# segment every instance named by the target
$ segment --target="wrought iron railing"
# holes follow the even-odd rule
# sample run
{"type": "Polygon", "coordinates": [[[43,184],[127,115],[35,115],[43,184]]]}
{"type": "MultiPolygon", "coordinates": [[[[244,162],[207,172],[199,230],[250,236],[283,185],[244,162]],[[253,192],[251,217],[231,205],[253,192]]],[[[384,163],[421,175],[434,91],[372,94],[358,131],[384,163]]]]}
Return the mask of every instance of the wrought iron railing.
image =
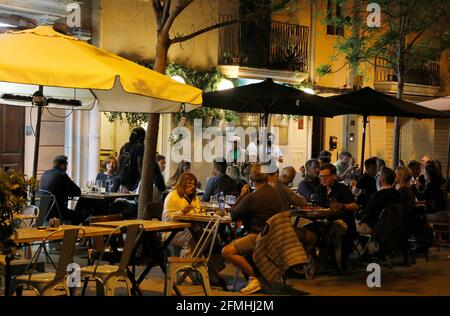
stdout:
{"type": "MultiPolygon", "coordinates": [[[[221,28],[219,40],[219,64],[226,65],[237,65],[251,67],[304,72],[308,72],[308,50],[309,28],[301,25],[272,21],[258,23],[250,22],[235,23],[221,28]]],[[[222,21],[233,19],[233,17],[227,16],[223,16],[222,21]]]]}
{"type": "MultiPolygon", "coordinates": [[[[434,86],[440,86],[440,67],[439,62],[437,57],[436,61],[432,61],[424,62],[408,70],[405,79],[405,83],[425,85],[434,86]]],[[[376,58],[375,63],[375,81],[388,81],[397,82],[397,76],[394,70],[385,59],[376,58]]],[[[419,58],[422,56],[417,56],[415,57],[419,58]]],[[[421,54],[420,52],[417,54],[421,54]]]]}

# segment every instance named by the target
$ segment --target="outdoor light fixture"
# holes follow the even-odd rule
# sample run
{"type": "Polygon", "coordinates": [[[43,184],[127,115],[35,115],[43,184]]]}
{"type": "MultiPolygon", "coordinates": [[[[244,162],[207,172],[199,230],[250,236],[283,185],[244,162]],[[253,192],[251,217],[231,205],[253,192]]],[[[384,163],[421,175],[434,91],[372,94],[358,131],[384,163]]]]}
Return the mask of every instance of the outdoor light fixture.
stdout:
{"type": "Polygon", "coordinates": [[[182,77],[178,75],[174,75],[176,76],[173,76],[170,78],[180,83],[185,84],[185,79],[182,77]]]}
{"type": "Polygon", "coordinates": [[[14,25],[6,23],[1,23],[0,21],[0,28],[17,28],[17,25],[14,25]]]}
{"type": "Polygon", "coordinates": [[[36,106],[46,106],[50,104],[65,106],[76,107],[82,106],[82,102],[80,100],[68,99],[46,98],[43,96],[41,92],[37,91],[32,96],[28,96],[11,94],[2,94],[0,98],[6,101],[14,101],[18,102],[31,103],[36,106]]]}
{"type": "Polygon", "coordinates": [[[220,90],[225,90],[234,88],[234,84],[229,80],[225,79],[221,79],[217,87],[217,90],[222,91],[220,90]]]}
{"type": "Polygon", "coordinates": [[[309,88],[304,88],[300,90],[302,90],[302,91],[309,94],[313,94],[314,95],[315,93],[313,89],[309,88]]]}

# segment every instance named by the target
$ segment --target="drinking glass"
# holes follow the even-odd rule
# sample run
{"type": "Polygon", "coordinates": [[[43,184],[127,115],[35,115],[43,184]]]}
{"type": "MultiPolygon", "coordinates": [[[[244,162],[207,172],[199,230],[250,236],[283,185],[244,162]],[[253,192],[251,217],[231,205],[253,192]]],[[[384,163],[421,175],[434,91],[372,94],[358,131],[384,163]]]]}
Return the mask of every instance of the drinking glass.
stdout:
{"type": "Polygon", "coordinates": [[[102,181],[101,180],[97,180],[95,183],[95,187],[97,192],[101,192],[103,187],[102,181]]]}
{"type": "Polygon", "coordinates": [[[236,200],[236,197],[233,195],[226,195],[225,199],[225,203],[231,205],[235,204],[236,200]]]}
{"type": "Polygon", "coordinates": [[[94,182],[91,180],[89,180],[88,182],[87,180],[86,187],[87,192],[92,192],[92,190],[94,186],[94,182]]]}
{"type": "Polygon", "coordinates": [[[219,201],[218,195],[212,195],[210,198],[210,202],[214,208],[215,205],[218,205],[219,201]]]}
{"type": "Polygon", "coordinates": [[[311,195],[310,199],[313,207],[318,206],[320,201],[320,195],[318,194],[311,194],[311,195]]]}

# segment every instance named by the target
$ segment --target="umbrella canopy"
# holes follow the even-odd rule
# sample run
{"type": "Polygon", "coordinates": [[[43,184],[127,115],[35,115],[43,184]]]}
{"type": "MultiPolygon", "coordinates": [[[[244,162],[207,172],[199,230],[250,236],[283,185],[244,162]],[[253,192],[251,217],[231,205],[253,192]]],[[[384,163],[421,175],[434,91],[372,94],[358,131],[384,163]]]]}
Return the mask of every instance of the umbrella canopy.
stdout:
{"type": "Polygon", "coordinates": [[[357,113],[351,112],[346,114],[359,114],[365,116],[382,116],[422,118],[427,118],[450,117],[449,114],[441,112],[428,108],[387,95],[377,91],[369,87],[365,87],[359,90],[338,96],[329,97],[329,99],[353,106],[358,109],[357,113]]]}
{"type": "Polygon", "coordinates": [[[440,111],[450,111],[450,96],[446,96],[446,97],[439,98],[428,101],[423,102],[419,103],[418,104],[425,107],[440,111]]]}
{"type": "Polygon", "coordinates": [[[284,114],[314,116],[330,117],[350,113],[355,113],[357,110],[351,106],[343,105],[338,102],[314,95],[306,93],[300,90],[275,83],[271,79],[267,79],[262,82],[238,87],[231,89],[221,91],[206,93],[203,96],[203,105],[209,107],[231,110],[239,112],[252,113],[262,113],[266,116],[269,114],[284,114]]]}
{"type": "Polygon", "coordinates": [[[346,114],[358,114],[364,116],[363,123],[362,146],[361,155],[361,168],[364,168],[364,157],[367,119],[368,116],[387,116],[400,117],[423,118],[440,118],[438,117],[450,118],[450,114],[438,111],[409,102],[379,92],[369,87],[365,87],[356,91],[341,95],[330,97],[328,99],[344,103],[344,104],[352,106],[358,110],[356,113],[352,112],[346,114]]]}
{"type": "Polygon", "coordinates": [[[58,108],[70,108],[75,106],[79,109],[91,109],[96,101],[100,111],[138,112],[151,113],[176,112],[180,110],[181,104],[185,103],[185,110],[189,111],[201,105],[202,101],[201,90],[175,81],[168,77],[72,37],[57,32],[50,26],[39,26],[35,28],[16,32],[9,32],[0,35],[0,95],[4,95],[2,103],[6,104],[31,106],[31,95],[43,85],[43,93],[48,100],[47,106],[58,108]],[[68,100],[78,100],[78,103],[64,101],[68,100]]]}

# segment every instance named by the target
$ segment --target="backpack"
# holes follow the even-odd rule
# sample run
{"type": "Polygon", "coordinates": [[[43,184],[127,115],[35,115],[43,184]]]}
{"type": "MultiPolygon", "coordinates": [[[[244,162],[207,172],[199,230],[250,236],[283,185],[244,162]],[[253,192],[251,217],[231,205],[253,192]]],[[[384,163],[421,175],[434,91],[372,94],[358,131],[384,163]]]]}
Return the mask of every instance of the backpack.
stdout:
{"type": "Polygon", "coordinates": [[[126,143],[122,148],[120,152],[120,154],[118,162],[118,175],[121,179],[121,183],[127,183],[131,180],[132,176],[132,162],[133,152],[136,146],[136,144],[130,143],[126,143]]]}

